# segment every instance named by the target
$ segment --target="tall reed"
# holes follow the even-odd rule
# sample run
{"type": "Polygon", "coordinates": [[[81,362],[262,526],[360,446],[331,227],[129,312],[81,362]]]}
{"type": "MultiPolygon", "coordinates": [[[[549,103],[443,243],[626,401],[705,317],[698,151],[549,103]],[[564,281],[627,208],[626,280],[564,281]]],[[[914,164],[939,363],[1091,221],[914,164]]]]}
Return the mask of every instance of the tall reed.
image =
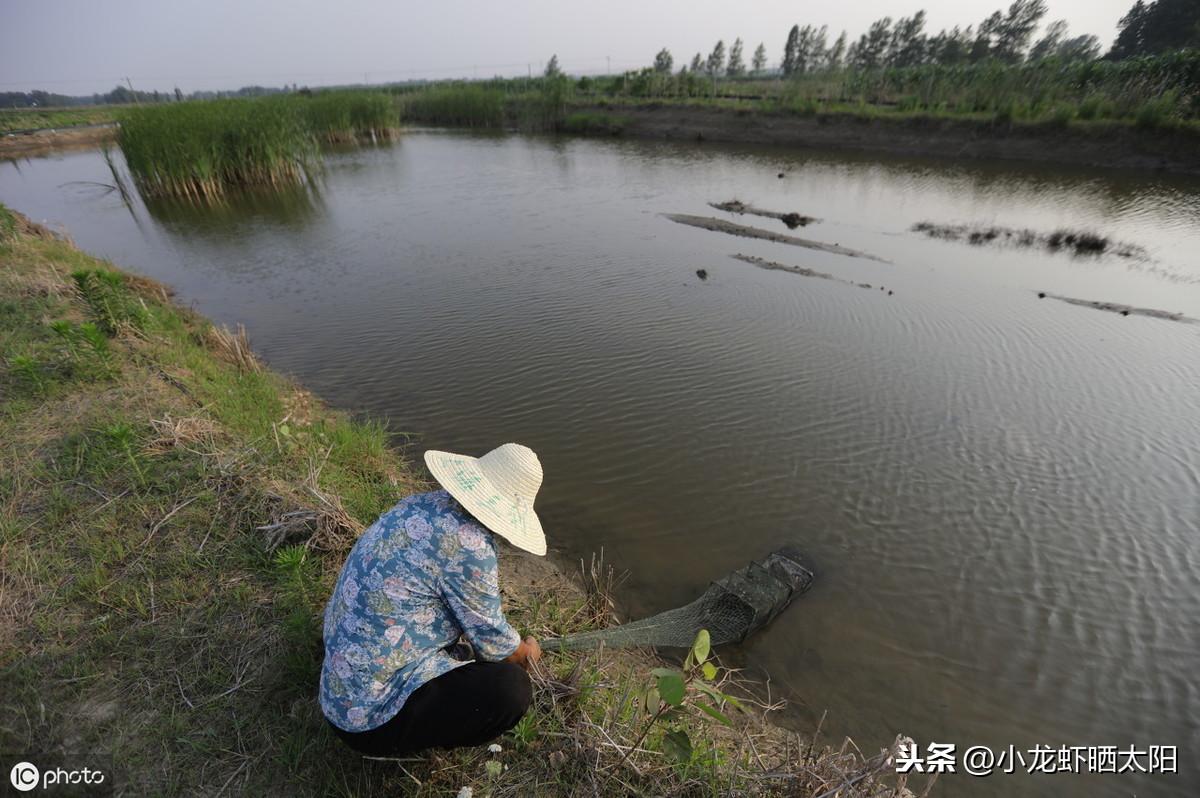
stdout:
{"type": "Polygon", "coordinates": [[[390,95],[375,91],[329,91],[320,93],[308,98],[298,98],[303,105],[307,125],[317,137],[327,142],[347,142],[363,138],[388,139],[394,136],[399,126],[399,112],[395,101],[390,95]]]}
{"type": "Polygon", "coordinates": [[[461,127],[488,128],[502,127],[505,122],[505,92],[501,89],[476,84],[452,83],[435,86],[401,94],[400,101],[404,118],[420,122],[461,127]]]}
{"type": "Polygon", "coordinates": [[[144,194],[154,197],[218,198],[228,190],[242,187],[293,184],[303,180],[317,160],[316,142],[298,105],[291,98],[229,99],[134,107],[121,112],[119,141],[131,174],[144,194]]]}
{"type": "Polygon", "coordinates": [[[211,200],[245,187],[294,185],[305,180],[319,160],[319,144],[364,138],[391,138],[399,127],[399,114],[394,98],[382,92],[354,91],[330,91],[314,95],[280,95],[250,99],[225,99],[131,107],[121,111],[119,141],[131,174],[145,196],[211,200]]]}

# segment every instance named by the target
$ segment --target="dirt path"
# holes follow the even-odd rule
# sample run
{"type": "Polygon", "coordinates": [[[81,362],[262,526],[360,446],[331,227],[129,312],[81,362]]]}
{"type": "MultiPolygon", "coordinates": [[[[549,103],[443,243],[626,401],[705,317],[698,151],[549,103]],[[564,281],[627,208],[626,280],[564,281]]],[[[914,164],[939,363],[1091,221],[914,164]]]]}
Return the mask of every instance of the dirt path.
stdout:
{"type": "Polygon", "coordinates": [[[883,263],[891,262],[867,253],[833,244],[829,244],[739,224],[719,219],[686,214],[664,214],[665,217],[677,223],[732,235],[759,239],[817,250],[845,256],[862,258],[883,263]]]}

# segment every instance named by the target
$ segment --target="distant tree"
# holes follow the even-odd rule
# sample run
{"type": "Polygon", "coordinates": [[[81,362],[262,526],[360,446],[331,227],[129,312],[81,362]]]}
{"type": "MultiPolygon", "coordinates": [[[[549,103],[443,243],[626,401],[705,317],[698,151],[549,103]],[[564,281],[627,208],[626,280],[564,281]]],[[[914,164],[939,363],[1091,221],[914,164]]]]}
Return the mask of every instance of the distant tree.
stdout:
{"type": "Polygon", "coordinates": [[[1003,23],[1003,17],[1000,12],[996,11],[980,23],[976,31],[976,35],[968,54],[968,60],[973,63],[985,60],[993,55],[996,41],[1003,23]]]}
{"type": "Polygon", "coordinates": [[[885,17],[872,23],[867,33],[863,34],[855,44],[851,65],[860,69],[873,69],[883,66],[891,44],[892,35],[891,28],[893,20],[889,17],[885,17]]]}
{"type": "Polygon", "coordinates": [[[924,33],[925,19],[925,10],[920,10],[911,17],[899,19],[893,29],[887,61],[890,66],[904,67],[917,65],[926,62],[928,41],[924,33]]]}
{"type": "Polygon", "coordinates": [[[719,74],[724,70],[726,53],[725,46],[723,40],[719,40],[710,54],[706,62],[706,69],[709,74],[715,76],[719,74]]]}
{"type": "Polygon", "coordinates": [[[671,74],[674,62],[671,54],[666,48],[662,48],[656,55],[654,62],[654,70],[659,73],[664,74],[671,74]]]}
{"type": "Polygon", "coordinates": [[[705,67],[705,62],[701,53],[697,52],[691,62],[690,69],[692,73],[697,74],[703,71],[705,67]]]}
{"type": "Polygon", "coordinates": [[[1118,35],[1107,57],[1118,59],[1185,48],[1200,48],[1200,0],[1152,0],[1148,3],[1138,0],[1120,21],[1118,25],[1118,35]]]}
{"type": "Polygon", "coordinates": [[[968,60],[973,46],[974,38],[972,26],[968,26],[964,29],[956,26],[949,31],[943,30],[928,41],[928,51],[930,60],[935,63],[950,66],[963,64],[968,60]]]}
{"type": "Polygon", "coordinates": [[[816,71],[824,66],[827,55],[827,26],[823,25],[819,29],[814,27],[810,29],[809,35],[804,43],[804,72],[816,71]]]}
{"type": "Polygon", "coordinates": [[[1063,61],[1091,61],[1099,58],[1102,48],[1100,41],[1095,35],[1085,34],[1076,37],[1065,39],[1059,46],[1056,52],[1057,57],[1063,61]]]}
{"type": "Polygon", "coordinates": [[[727,76],[732,77],[739,77],[745,74],[745,65],[743,57],[743,43],[740,37],[734,40],[729,52],[729,59],[726,71],[727,76]]]}
{"type": "Polygon", "coordinates": [[[755,75],[761,75],[765,70],[767,63],[767,52],[764,44],[760,42],[754,52],[752,60],[752,70],[755,75]]]}
{"type": "Polygon", "coordinates": [[[1040,21],[1047,12],[1046,0],[1014,0],[998,27],[991,54],[995,57],[1007,63],[1017,63],[1023,59],[1030,40],[1040,21]]]}
{"type": "Polygon", "coordinates": [[[840,35],[826,53],[825,64],[828,69],[838,69],[843,66],[843,62],[846,56],[847,44],[847,33],[843,30],[840,35]]]}
{"type": "Polygon", "coordinates": [[[793,25],[789,32],[786,42],[782,63],[782,70],[784,77],[789,77],[795,72],[800,33],[800,29],[798,25],[793,25]]]}
{"type": "Polygon", "coordinates": [[[178,103],[183,100],[183,96],[181,91],[179,87],[175,87],[174,92],[175,99],[178,103]]]}
{"type": "Polygon", "coordinates": [[[1039,61],[1056,54],[1065,37],[1068,30],[1068,23],[1064,20],[1058,20],[1049,24],[1041,37],[1034,45],[1028,55],[1028,61],[1039,61]]]}
{"type": "Polygon", "coordinates": [[[559,62],[556,54],[553,54],[551,58],[547,63],[544,72],[544,76],[548,78],[554,78],[561,77],[563,73],[559,65],[559,62]]]}

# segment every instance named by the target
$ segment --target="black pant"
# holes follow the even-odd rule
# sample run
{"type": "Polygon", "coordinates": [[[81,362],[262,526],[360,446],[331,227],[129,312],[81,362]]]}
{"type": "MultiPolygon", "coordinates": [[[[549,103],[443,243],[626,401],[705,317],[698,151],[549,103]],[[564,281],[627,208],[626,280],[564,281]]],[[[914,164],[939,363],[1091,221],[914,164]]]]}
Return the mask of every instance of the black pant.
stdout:
{"type": "Polygon", "coordinates": [[[456,668],[424,684],[410,695],[397,715],[379,727],[362,732],[348,732],[334,726],[336,734],[355,750],[368,755],[383,756],[405,755],[429,748],[452,748],[481,745],[515,726],[528,709],[532,696],[530,678],[520,666],[510,663],[493,663],[476,661],[456,668]]]}

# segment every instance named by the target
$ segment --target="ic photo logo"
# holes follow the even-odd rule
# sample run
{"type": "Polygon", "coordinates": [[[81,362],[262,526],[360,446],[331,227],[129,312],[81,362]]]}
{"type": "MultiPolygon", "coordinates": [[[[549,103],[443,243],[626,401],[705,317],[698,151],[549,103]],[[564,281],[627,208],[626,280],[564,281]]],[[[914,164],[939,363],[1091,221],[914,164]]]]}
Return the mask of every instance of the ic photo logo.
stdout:
{"type": "Polygon", "coordinates": [[[39,769],[30,762],[19,762],[12,767],[10,774],[10,782],[15,789],[21,792],[27,792],[34,789],[39,785],[41,775],[39,769]]]}
{"type": "MultiPolygon", "coordinates": [[[[99,796],[112,794],[111,763],[109,755],[56,755],[43,758],[25,754],[9,771],[9,780],[12,787],[17,793],[27,793],[37,790],[38,794],[99,796]]],[[[0,792],[10,794],[1,784],[0,792]]]]}

